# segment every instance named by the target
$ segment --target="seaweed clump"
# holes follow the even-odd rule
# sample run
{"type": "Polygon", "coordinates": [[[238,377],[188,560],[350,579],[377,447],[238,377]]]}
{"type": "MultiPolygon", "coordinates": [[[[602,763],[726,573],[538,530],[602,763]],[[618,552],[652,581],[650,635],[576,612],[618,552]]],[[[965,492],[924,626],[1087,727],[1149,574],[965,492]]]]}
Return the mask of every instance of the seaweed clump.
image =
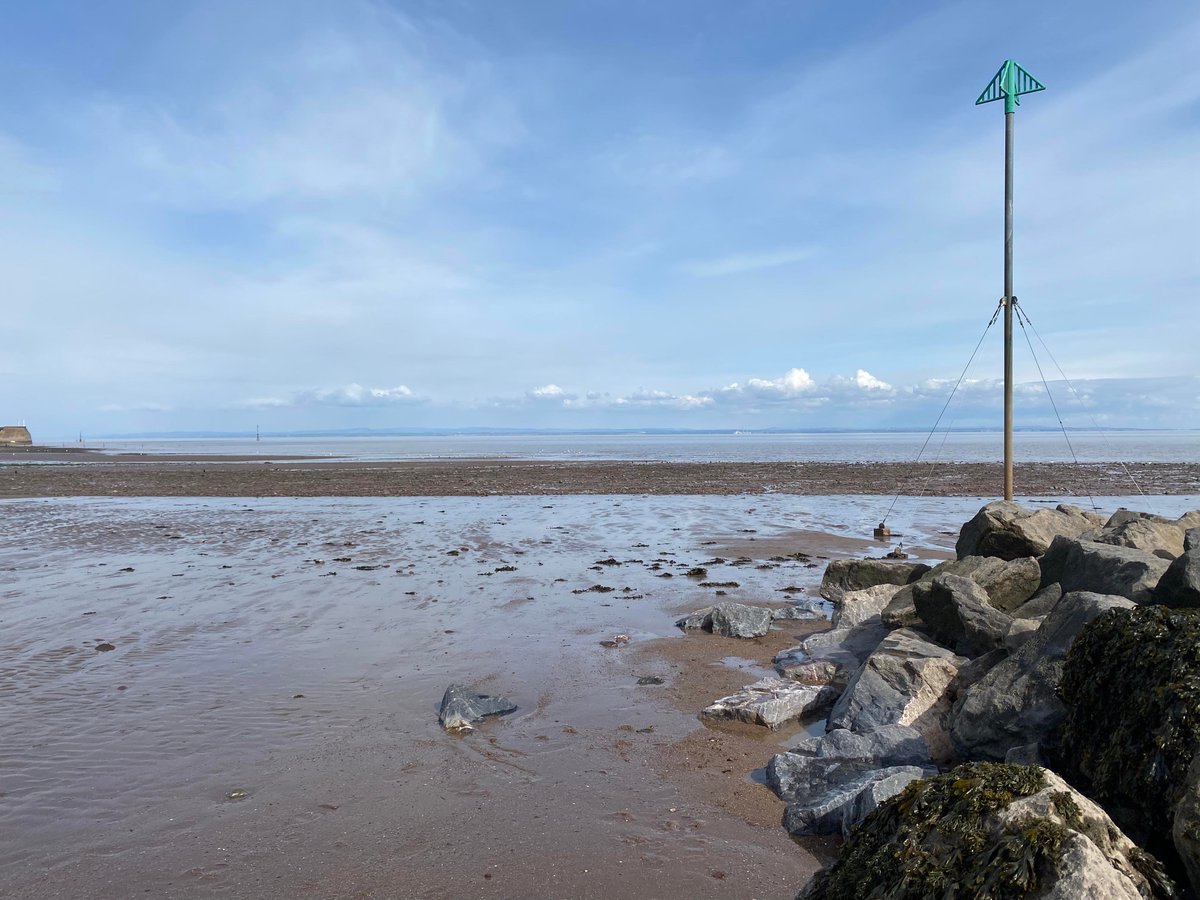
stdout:
{"type": "MultiPolygon", "coordinates": [[[[880,806],[853,832],[836,864],[816,878],[803,896],[809,900],[871,900],[875,898],[940,898],[969,897],[985,900],[1033,896],[1049,864],[1060,858],[1064,842],[1070,838],[1070,829],[1048,818],[1032,817],[1000,828],[991,815],[1018,799],[1036,794],[1048,785],[1040,768],[1000,763],[978,762],[964,764],[944,774],[912,783],[903,792],[880,806]]],[[[1055,805],[1068,821],[1080,813],[1073,801],[1064,811],[1055,797],[1055,805]]]]}
{"type": "Polygon", "coordinates": [[[1058,691],[1068,710],[1058,736],[1058,769],[1105,807],[1123,829],[1150,844],[1154,851],[1167,852],[1175,808],[1186,787],[1188,769],[1200,746],[1200,610],[1144,606],[1109,611],[1089,624],[1071,646],[1058,691]]]}

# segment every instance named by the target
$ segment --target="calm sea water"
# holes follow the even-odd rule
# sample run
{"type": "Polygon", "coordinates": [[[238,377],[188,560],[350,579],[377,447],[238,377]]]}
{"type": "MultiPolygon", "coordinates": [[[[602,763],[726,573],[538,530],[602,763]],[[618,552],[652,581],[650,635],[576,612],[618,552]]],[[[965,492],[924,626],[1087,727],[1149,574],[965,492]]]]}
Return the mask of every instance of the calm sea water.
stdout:
{"type": "MultiPolygon", "coordinates": [[[[785,462],[905,462],[915,460],[927,436],[914,433],[841,433],[837,434],[537,435],[497,436],[493,435],[285,438],[202,439],[101,441],[90,444],[114,452],[254,455],[266,458],[293,455],[359,460],[493,458],[578,460],[785,462]]],[[[1160,432],[1071,433],[1070,444],[1079,462],[1200,462],[1200,431],[1164,431],[1160,432]]],[[[998,432],[935,435],[920,458],[962,462],[985,462],[1002,460],[1002,438],[998,432]]],[[[1015,453],[1018,461],[1069,462],[1073,456],[1062,434],[1036,432],[1015,435],[1015,453]]]]}

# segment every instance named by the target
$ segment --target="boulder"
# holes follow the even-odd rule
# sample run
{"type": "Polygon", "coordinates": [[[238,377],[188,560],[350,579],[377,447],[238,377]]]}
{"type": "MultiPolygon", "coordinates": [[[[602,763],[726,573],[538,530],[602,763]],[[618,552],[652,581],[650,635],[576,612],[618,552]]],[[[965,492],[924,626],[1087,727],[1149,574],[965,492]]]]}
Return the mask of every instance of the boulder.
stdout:
{"type": "Polygon", "coordinates": [[[1200,509],[1190,511],[1182,515],[1175,520],[1175,524],[1186,532],[1192,529],[1200,528],[1200,509]]]}
{"type": "Polygon", "coordinates": [[[964,764],[945,774],[912,782],[902,793],[886,801],[850,835],[834,865],[814,878],[800,896],[809,900],[836,900],[865,897],[924,898],[928,897],[1053,898],[1057,900],[1145,900],[1155,895],[1155,886],[1166,881],[1157,862],[1119,831],[1106,812],[1046,768],[985,762],[964,764]]]}
{"type": "Polygon", "coordinates": [[[1187,790],[1195,788],[1193,764],[1200,749],[1200,611],[1152,605],[1117,610],[1095,620],[1076,640],[1067,658],[1059,689],[1066,712],[1055,746],[1056,767],[1106,807],[1125,831],[1157,853],[1172,846],[1174,821],[1187,790]]]}
{"type": "Polygon", "coordinates": [[[1003,645],[1010,653],[1015,651],[1035,634],[1041,623],[1040,619],[1013,619],[1003,638],[1003,645]]]}
{"type": "Polygon", "coordinates": [[[773,617],[770,609],[766,608],[736,603],[719,603],[712,608],[710,627],[713,633],[728,637],[751,638],[764,635],[769,631],[773,617]]]}
{"type": "Polygon", "coordinates": [[[915,597],[918,592],[927,592],[933,575],[941,570],[941,566],[937,566],[917,582],[901,587],[880,612],[880,620],[890,628],[912,627],[920,625],[920,619],[916,612],[915,597]]]}
{"type": "Polygon", "coordinates": [[[858,734],[845,729],[835,729],[823,735],[806,738],[789,751],[775,754],[769,762],[766,773],[768,783],[782,800],[789,802],[817,795],[871,771],[894,766],[928,767],[930,763],[929,747],[921,734],[910,727],[899,725],[886,725],[866,734],[858,734]]]}
{"type": "Polygon", "coordinates": [[[1173,520],[1150,512],[1131,510],[1122,506],[1103,523],[1103,528],[1114,528],[1134,521],[1145,520],[1173,524],[1173,520]]]}
{"type": "Polygon", "coordinates": [[[1066,594],[1030,638],[1014,653],[996,665],[974,684],[960,691],[952,711],[950,730],[955,748],[963,758],[1003,760],[1010,748],[1040,741],[1062,722],[1067,711],[1056,693],[1068,649],[1087,624],[1109,609],[1130,608],[1135,604],[1125,598],[1084,592],[1066,594]]]}
{"type": "Polygon", "coordinates": [[[1184,529],[1170,521],[1162,521],[1157,518],[1139,517],[1114,525],[1110,525],[1089,533],[1089,539],[1095,542],[1137,549],[1172,561],[1184,551],[1184,529]]]}
{"type": "Polygon", "coordinates": [[[1003,646],[1003,639],[1011,622],[1011,617],[993,608],[982,588],[970,579],[954,575],[939,575],[930,584],[929,590],[917,592],[914,596],[917,612],[924,626],[935,638],[963,655],[974,657],[1003,646]]]}
{"type": "Polygon", "coordinates": [[[1159,581],[1153,593],[1153,602],[1171,607],[1200,608],[1200,548],[1192,548],[1183,553],[1170,565],[1159,581]]]}
{"type": "Polygon", "coordinates": [[[1172,563],[1167,560],[1147,552],[1127,547],[1070,538],[1058,537],[1041,560],[1043,586],[1058,581],[1064,592],[1083,591],[1122,596],[1139,603],[1152,602],[1152,591],[1172,563]]]}
{"type": "Polygon", "coordinates": [[[853,673],[888,633],[888,629],[875,616],[851,628],[827,631],[808,636],[797,646],[779,652],[774,659],[774,666],[781,676],[801,683],[822,685],[830,684],[842,689],[853,673]]]}
{"type": "Polygon", "coordinates": [[[961,665],[967,660],[907,629],[900,629],[888,635],[855,673],[829,715],[828,729],[846,729],[865,734],[887,725],[907,725],[919,732],[926,740],[935,761],[947,760],[953,754],[948,731],[948,722],[951,705],[949,689],[961,665]]]}
{"type": "Polygon", "coordinates": [[[896,766],[862,774],[847,782],[833,787],[818,795],[802,798],[787,805],[783,823],[792,837],[835,834],[845,836],[885,801],[897,795],[913,782],[935,773],[935,769],[911,766],[896,766]]]}
{"type": "Polygon", "coordinates": [[[1076,507],[1063,504],[1054,509],[1029,510],[1014,501],[995,501],[984,506],[962,529],[956,545],[956,553],[959,559],[971,556],[991,556],[1009,560],[1025,557],[1037,557],[1046,552],[1054,538],[1059,535],[1074,537],[1087,530],[1105,524],[1103,519],[1076,507]]]}
{"type": "Polygon", "coordinates": [[[693,630],[704,629],[711,630],[713,607],[709,606],[697,610],[679,619],[675,622],[676,626],[684,630],[693,630]]]}
{"type": "Polygon", "coordinates": [[[1188,769],[1179,800],[1176,804],[1172,824],[1172,839],[1174,848],[1180,859],[1186,872],[1194,893],[1200,894],[1200,752],[1193,759],[1188,769]]]}
{"type": "Polygon", "coordinates": [[[994,557],[970,556],[962,559],[943,562],[924,574],[918,581],[900,588],[880,613],[883,622],[891,627],[911,627],[921,622],[915,607],[915,597],[918,592],[928,590],[928,585],[937,576],[950,574],[970,578],[984,590],[990,605],[999,610],[1008,612],[1025,603],[1038,591],[1042,571],[1035,557],[1022,557],[1011,561],[994,557]]]}
{"type": "Polygon", "coordinates": [[[836,603],[832,618],[833,628],[849,628],[862,623],[873,617],[877,617],[895,593],[901,589],[900,585],[886,583],[863,589],[844,592],[836,603]]]}
{"type": "Polygon", "coordinates": [[[701,717],[718,720],[736,720],[773,729],[791,722],[812,718],[827,711],[837,696],[837,690],[829,686],[806,685],[777,678],[766,678],[752,684],[732,695],[719,699],[702,710],[701,717]]]}
{"type": "Polygon", "coordinates": [[[517,709],[517,705],[502,697],[479,693],[462,684],[451,684],[446,690],[441,702],[439,712],[439,721],[446,730],[470,730],[473,724],[486,716],[507,714],[517,709]]]}
{"type": "Polygon", "coordinates": [[[1043,588],[1032,598],[1024,604],[1010,612],[1014,619],[1040,619],[1047,615],[1059,601],[1064,593],[1060,584],[1056,582],[1043,588]]]}
{"type": "Polygon", "coordinates": [[[1185,531],[1184,546],[1185,552],[1200,549],[1200,527],[1193,527],[1185,531]]]}
{"type": "Polygon", "coordinates": [[[828,618],[828,613],[822,601],[805,597],[794,601],[790,606],[772,609],[771,613],[774,620],[818,620],[828,618]]]}
{"type": "Polygon", "coordinates": [[[956,699],[964,693],[967,689],[980,680],[994,668],[1010,656],[1008,648],[998,648],[969,661],[961,666],[952,689],[956,699]]]}
{"type": "Polygon", "coordinates": [[[843,592],[860,590],[882,584],[903,585],[916,580],[930,568],[923,563],[895,560],[870,558],[853,560],[838,560],[829,563],[823,576],[820,592],[825,599],[835,599],[843,592]]]}
{"type": "Polygon", "coordinates": [[[1035,743],[1012,748],[1006,754],[1004,762],[1010,764],[1030,766],[1040,766],[1049,767],[1049,763],[1039,743],[1035,743]]]}

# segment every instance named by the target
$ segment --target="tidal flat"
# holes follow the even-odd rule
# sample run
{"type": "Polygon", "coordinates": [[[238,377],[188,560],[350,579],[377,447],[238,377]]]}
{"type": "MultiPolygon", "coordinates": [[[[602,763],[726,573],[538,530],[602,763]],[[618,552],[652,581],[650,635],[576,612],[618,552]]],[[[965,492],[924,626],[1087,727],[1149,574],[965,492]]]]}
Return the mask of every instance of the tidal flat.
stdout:
{"type": "MultiPolygon", "coordinates": [[[[790,841],[780,824],[784,806],[762,782],[760,767],[799,732],[701,724],[699,706],[760,677],[776,652],[828,623],[782,619],[765,638],[742,640],[678,631],[675,618],[719,598],[773,607],[816,594],[826,560],[881,553],[871,534],[890,498],[774,495],[353,498],[73,498],[0,501],[0,735],[0,863],[7,897],[248,896],[477,897],[790,897],[828,857],[827,841],[790,841]],[[513,699],[519,709],[457,737],[438,726],[437,703],[450,682],[462,682],[513,699]],[[704,567],[710,587],[686,572],[704,567]]],[[[900,498],[888,522],[914,558],[934,560],[951,556],[958,526],[983,503],[979,498],[900,498]]],[[[1194,507],[1193,497],[1157,498],[1162,513],[1194,507]]],[[[1097,497],[1107,511],[1137,501],[1097,497]]]]}

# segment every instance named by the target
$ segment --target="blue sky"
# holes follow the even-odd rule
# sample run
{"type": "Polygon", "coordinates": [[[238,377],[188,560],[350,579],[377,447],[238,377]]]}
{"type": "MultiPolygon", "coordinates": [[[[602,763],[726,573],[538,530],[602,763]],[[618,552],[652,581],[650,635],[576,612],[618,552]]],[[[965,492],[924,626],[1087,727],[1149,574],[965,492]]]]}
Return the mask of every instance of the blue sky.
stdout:
{"type": "MultiPolygon", "coordinates": [[[[931,424],[1001,295],[1002,108],[972,104],[1004,58],[1013,56],[1048,86],[1017,113],[1017,295],[1087,407],[1056,388],[1069,425],[1200,427],[1200,366],[1195,349],[1200,288],[1200,7],[1182,3],[996,3],[676,2],[149,2],[8,4],[0,40],[0,231],[5,347],[0,356],[0,420],[27,421],[38,437],[142,431],[482,425],[562,427],[922,427],[931,424]]],[[[993,328],[949,417],[959,426],[999,423],[999,328],[993,328]]],[[[1036,370],[1018,331],[1018,423],[1053,422],[1036,370]]]]}

